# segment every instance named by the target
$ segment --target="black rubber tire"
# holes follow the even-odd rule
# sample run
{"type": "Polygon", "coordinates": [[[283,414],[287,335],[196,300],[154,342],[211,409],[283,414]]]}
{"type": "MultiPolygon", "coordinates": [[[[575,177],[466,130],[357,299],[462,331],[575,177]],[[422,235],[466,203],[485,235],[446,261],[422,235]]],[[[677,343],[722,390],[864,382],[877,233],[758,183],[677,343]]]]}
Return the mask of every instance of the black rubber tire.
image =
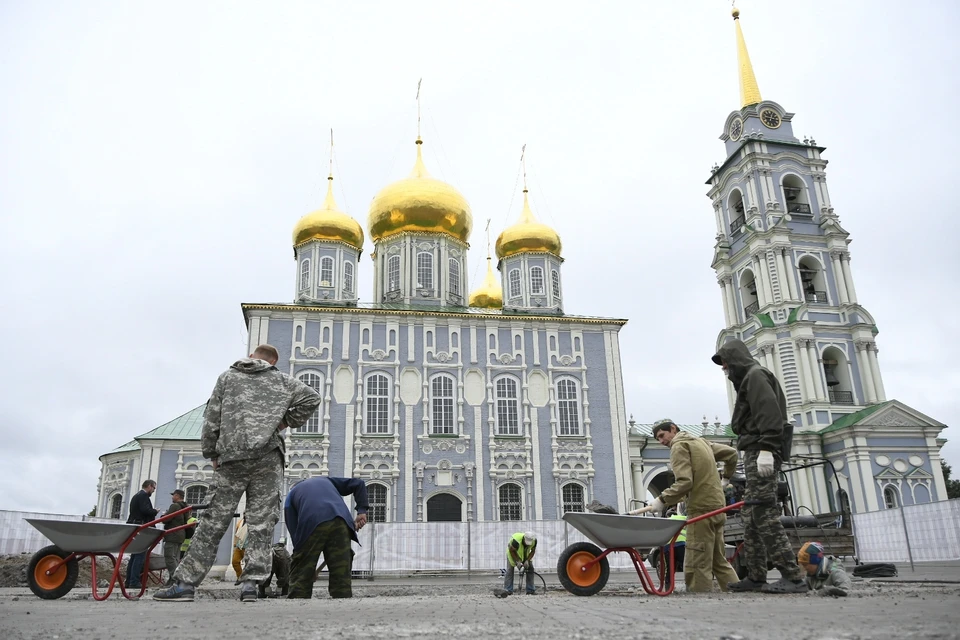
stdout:
{"type": "Polygon", "coordinates": [[[79,562],[75,559],[71,560],[61,567],[66,570],[65,579],[55,587],[51,588],[39,584],[35,574],[38,564],[46,558],[54,556],[64,559],[71,555],[55,545],[49,545],[34,554],[30,559],[27,570],[28,586],[34,594],[42,599],[51,600],[61,598],[73,589],[77,582],[79,571],[79,562]]]}
{"type": "Polygon", "coordinates": [[[588,585],[577,584],[568,574],[568,564],[572,557],[580,553],[588,553],[595,557],[601,555],[602,550],[594,544],[587,542],[579,542],[568,546],[559,557],[557,567],[559,580],[565,589],[572,594],[580,596],[591,596],[602,590],[608,581],[610,572],[609,563],[606,557],[602,558],[598,564],[600,568],[599,574],[596,580],[588,585]]]}

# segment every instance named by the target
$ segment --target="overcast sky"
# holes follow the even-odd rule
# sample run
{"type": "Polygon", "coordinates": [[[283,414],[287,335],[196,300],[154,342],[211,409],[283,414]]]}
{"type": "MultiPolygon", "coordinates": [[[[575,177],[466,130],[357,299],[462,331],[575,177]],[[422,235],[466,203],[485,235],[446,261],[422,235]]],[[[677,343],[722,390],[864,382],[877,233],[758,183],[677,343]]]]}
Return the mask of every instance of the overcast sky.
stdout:
{"type": "MultiPolygon", "coordinates": [[[[483,280],[484,221],[491,217],[494,236],[520,214],[518,171],[521,146],[526,143],[534,212],[563,238],[565,311],[630,319],[621,336],[628,413],[643,423],[668,415],[680,423],[729,418],[723,376],[709,360],[723,320],[720,291],[710,265],[716,228],[704,181],[725,152],[719,138],[728,113],[739,107],[734,31],[729,2],[307,2],[301,3],[3,2],[0,11],[0,320],[7,358],[0,376],[0,508],[81,513],[95,504],[100,455],[204,402],[221,370],[246,351],[240,302],[292,302],[295,270],[290,235],[296,220],[322,203],[330,126],[336,137],[336,193],[340,206],[365,226],[368,202],[382,186],[407,174],[414,160],[417,80],[423,78],[423,134],[427,168],[463,192],[475,213],[470,287],[483,280]]],[[[827,147],[829,185],[836,211],[852,238],[853,272],[860,301],[878,320],[880,359],[887,394],[948,425],[960,422],[956,172],[960,5],[954,2],[743,2],[741,20],[762,94],[795,113],[794,131],[827,147]]],[[[359,273],[363,301],[373,296],[369,239],[359,273]]],[[[945,458],[960,469],[960,433],[948,428],[945,458]]]]}

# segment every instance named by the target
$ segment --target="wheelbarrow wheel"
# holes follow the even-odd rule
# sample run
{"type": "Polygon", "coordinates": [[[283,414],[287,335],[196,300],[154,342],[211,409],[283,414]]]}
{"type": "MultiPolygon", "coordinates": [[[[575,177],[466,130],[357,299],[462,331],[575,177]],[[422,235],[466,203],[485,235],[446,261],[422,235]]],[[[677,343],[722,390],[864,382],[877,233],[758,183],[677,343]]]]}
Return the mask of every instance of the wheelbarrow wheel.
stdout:
{"type": "Polygon", "coordinates": [[[29,588],[37,596],[43,599],[51,600],[60,598],[68,593],[76,584],[79,572],[79,564],[77,560],[73,559],[61,565],[48,576],[47,571],[59,562],[71,555],[55,545],[50,545],[42,549],[33,555],[28,565],[27,574],[29,588]]]}
{"type": "Polygon", "coordinates": [[[559,558],[557,567],[559,580],[566,590],[575,595],[582,596],[591,596],[602,590],[609,578],[609,562],[605,556],[584,570],[584,566],[594,560],[603,553],[596,545],[586,542],[580,542],[571,545],[566,548],[559,558]]]}
{"type": "Polygon", "coordinates": [[[731,564],[732,567],[739,579],[743,580],[747,577],[748,571],[745,563],[743,559],[743,553],[742,548],[740,548],[734,558],[731,564]]]}

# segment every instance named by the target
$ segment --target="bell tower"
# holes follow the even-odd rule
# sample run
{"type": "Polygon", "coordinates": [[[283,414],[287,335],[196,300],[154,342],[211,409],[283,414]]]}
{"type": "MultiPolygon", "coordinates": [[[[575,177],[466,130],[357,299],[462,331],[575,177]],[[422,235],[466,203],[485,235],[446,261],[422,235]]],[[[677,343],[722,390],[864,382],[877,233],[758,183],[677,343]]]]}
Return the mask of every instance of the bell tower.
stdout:
{"type": "Polygon", "coordinates": [[[791,126],[794,115],[775,102],[762,99],[739,21],[739,9],[733,8],[742,107],[728,114],[720,138],[725,144],[726,160],[712,168],[707,195],[712,201],[717,229],[713,266],[721,290],[725,324],[718,338],[718,346],[731,338],[744,340],[760,363],[776,374],[787,392],[788,412],[800,430],[820,431],[842,416],[886,400],[877,358],[876,335],[878,331],[872,316],[859,304],[850,264],[849,233],[844,229],[830,199],[825,170],[824,148],[811,138],[797,139],[791,126]]]}

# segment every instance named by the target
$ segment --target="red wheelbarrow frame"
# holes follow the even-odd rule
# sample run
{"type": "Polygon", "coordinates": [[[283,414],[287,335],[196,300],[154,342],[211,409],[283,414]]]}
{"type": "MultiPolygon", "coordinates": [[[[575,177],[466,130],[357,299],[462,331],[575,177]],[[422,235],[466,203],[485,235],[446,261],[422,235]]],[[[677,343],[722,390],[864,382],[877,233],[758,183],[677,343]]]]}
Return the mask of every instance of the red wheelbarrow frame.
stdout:
{"type": "MultiPolygon", "coordinates": [[[[138,526],[128,537],[120,549],[116,558],[110,553],[88,552],[74,552],[49,566],[44,573],[48,576],[52,575],[62,566],[74,560],[81,560],[87,557],[91,558],[91,573],[92,593],[95,600],[102,601],[110,597],[114,589],[118,584],[123,597],[132,600],[142,597],[146,590],[150,569],[148,561],[144,563],[140,589],[139,593],[133,595],[127,592],[123,577],[119,575],[121,563],[125,550],[140,532],[157,524],[165,522],[179,515],[188,513],[193,510],[194,506],[189,506],[183,509],[167,514],[160,518],[138,526]],[[109,586],[104,594],[98,594],[96,559],[100,557],[108,557],[114,566],[109,586]]],[[[147,560],[151,557],[152,551],[167,535],[196,526],[198,522],[193,522],[164,531],[145,552],[147,560]]]]}
{"type": "MultiPolygon", "coordinates": [[[[670,550],[669,557],[669,569],[670,582],[669,587],[663,588],[665,575],[658,571],[659,587],[654,584],[653,578],[644,565],[644,559],[636,548],[626,547],[607,548],[598,556],[582,565],[579,570],[584,573],[611,553],[616,552],[623,552],[629,555],[633,563],[642,586],[647,594],[659,596],[668,596],[674,591],[675,581],[675,554],[674,546],[677,539],[684,529],[680,529],[671,539],[669,543],[670,550]]],[[[686,525],[698,522],[728,511],[741,508],[745,503],[741,501],[687,520],[686,525]]]]}

